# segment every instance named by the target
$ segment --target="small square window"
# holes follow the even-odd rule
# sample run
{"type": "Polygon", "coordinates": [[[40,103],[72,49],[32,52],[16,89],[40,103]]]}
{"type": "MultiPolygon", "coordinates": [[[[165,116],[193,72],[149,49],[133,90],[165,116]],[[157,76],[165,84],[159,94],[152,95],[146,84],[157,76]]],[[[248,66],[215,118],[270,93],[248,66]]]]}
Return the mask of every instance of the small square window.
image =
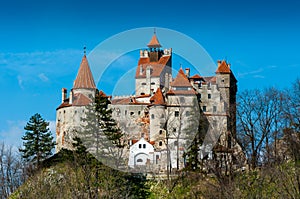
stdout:
{"type": "Polygon", "coordinates": [[[139,148],[142,148],[142,144],[139,144],[139,148]]]}
{"type": "Polygon", "coordinates": [[[176,132],[176,128],[173,128],[173,132],[176,132]]]}
{"type": "Polygon", "coordinates": [[[151,114],[151,119],[154,119],[155,118],[154,114],[151,114]]]}
{"type": "Polygon", "coordinates": [[[211,99],[211,94],[208,94],[208,99],[211,99]]]}
{"type": "Polygon", "coordinates": [[[203,112],[206,112],[206,106],[203,106],[202,108],[203,112]]]}
{"type": "Polygon", "coordinates": [[[190,112],[188,111],[186,111],[186,116],[190,116],[190,112]]]}
{"type": "Polygon", "coordinates": [[[162,146],[162,141],[159,141],[159,146],[162,146]]]}
{"type": "Polygon", "coordinates": [[[146,148],[146,144],[143,144],[143,148],[145,149],[146,148]]]}
{"type": "Polygon", "coordinates": [[[217,111],[217,107],[215,106],[213,106],[213,112],[216,112],[217,111]]]}
{"type": "Polygon", "coordinates": [[[179,111],[175,111],[175,117],[179,117],[179,111]]]}
{"type": "Polygon", "coordinates": [[[185,103],[185,98],[184,97],[180,97],[180,103],[185,103]]]}

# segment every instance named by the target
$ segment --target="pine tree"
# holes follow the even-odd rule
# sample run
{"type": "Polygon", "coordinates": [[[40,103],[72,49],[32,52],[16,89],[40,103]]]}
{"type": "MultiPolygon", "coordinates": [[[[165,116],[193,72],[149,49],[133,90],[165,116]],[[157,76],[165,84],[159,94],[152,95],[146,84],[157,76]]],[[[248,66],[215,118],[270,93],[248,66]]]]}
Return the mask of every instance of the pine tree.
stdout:
{"type": "Polygon", "coordinates": [[[49,122],[47,122],[42,118],[40,114],[37,113],[31,117],[29,121],[24,128],[26,130],[25,134],[22,138],[24,147],[18,150],[22,153],[22,157],[27,161],[36,163],[39,168],[41,161],[52,154],[52,149],[54,148],[55,144],[55,143],[51,134],[48,127],[49,126],[49,122]]]}
{"type": "Polygon", "coordinates": [[[83,130],[80,137],[87,148],[95,157],[103,163],[111,165],[115,168],[119,166],[123,151],[124,146],[123,141],[123,134],[112,117],[112,110],[108,106],[110,102],[107,97],[100,93],[97,93],[95,97],[95,102],[90,105],[87,108],[86,114],[82,119],[85,123],[82,128],[83,130]]]}

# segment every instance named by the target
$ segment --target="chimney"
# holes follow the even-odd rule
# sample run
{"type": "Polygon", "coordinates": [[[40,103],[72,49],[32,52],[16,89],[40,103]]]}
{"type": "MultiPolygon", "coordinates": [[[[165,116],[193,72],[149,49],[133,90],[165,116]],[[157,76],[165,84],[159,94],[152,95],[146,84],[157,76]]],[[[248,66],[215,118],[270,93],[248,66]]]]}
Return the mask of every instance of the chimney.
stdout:
{"type": "Polygon", "coordinates": [[[67,89],[66,88],[62,88],[62,102],[63,104],[67,96],[67,89]]]}
{"type": "Polygon", "coordinates": [[[220,66],[222,61],[220,60],[218,60],[217,62],[218,64],[218,68],[220,66]]]}
{"type": "Polygon", "coordinates": [[[69,96],[69,104],[72,104],[73,102],[73,89],[71,89],[69,96]]]}
{"type": "Polygon", "coordinates": [[[140,57],[144,57],[144,55],[143,50],[140,50],[140,57]]]}
{"type": "Polygon", "coordinates": [[[188,79],[190,76],[190,68],[186,68],[185,71],[185,73],[188,79]]]}

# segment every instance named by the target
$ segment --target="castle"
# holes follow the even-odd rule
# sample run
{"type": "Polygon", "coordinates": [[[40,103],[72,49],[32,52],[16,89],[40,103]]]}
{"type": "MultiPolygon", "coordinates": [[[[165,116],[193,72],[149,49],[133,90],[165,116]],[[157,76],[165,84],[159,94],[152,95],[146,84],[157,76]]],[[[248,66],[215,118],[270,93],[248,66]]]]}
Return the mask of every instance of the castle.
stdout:
{"type": "MultiPolygon", "coordinates": [[[[179,170],[185,167],[186,163],[185,155],[196,135],[202,134],[205,142],[199,149],[201,159],[221,158],[240,149],[235,140],[236,134],[236,103],[237,81],[227,61],[218,61],[215,76],[204,77],[199,74],[191,75],[189,68],[179,70],[175,78],[172,77],[172,49],[162,49],[155,32],[146,49],[141,50],[135,74],[135,94],[127,97],[115,97],[110,99],[111,103],[112,115],[125,135],[127,145],[124,155],[127,159],[127,165],[129,169],[149,168],[153,171],[160,172],[173,169],[179,170]],[[205,129],[202,122],[204,118],[206,125],[205,129]]],[[[83,127],[81,118],[85,111],[87,105],[91,103],[97,90],[88,62],[86,55],[84,55],[81,62],[78,73],[68,97],[66,88],[62,88],[62,100],[60,105],[56,110],[56,130],[57,152],[64,148],[72,149],[72,139],[77,129],[83,127]]],[[[229,161],[233,161],[231,156],[229,161]]]]}

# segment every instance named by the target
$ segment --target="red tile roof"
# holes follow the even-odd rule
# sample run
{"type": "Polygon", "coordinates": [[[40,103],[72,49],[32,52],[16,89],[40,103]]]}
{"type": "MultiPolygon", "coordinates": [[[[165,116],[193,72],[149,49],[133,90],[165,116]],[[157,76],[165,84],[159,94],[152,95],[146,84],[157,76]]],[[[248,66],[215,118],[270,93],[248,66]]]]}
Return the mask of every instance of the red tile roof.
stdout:
{"type": "Polygon", "coordinates": [[[149,105],[149,103],[140,102],[136,101],[136,97],[126,97],[128,98],[123,98],[115,99],[111,100],[111,104],[115,105],[119,104],[117,105],[149,105]]]}
{"type": "Polygon", "coordinates": [[[76,93],[75,95],[74,93],[72,105],[75,106],[85,106],[91,103],[92,101],[92,100],[83,94],[79,93],[76,93]]]}
{"type": "Polygon", "coordinates": [[[156,34],[154,34],[151,39],[147,46],[150,48],[160,48],[161,46],[157,38],[156,34]]]}
{"type": "Polygon", "coordinates": [[[152,70],[151,77],[159,77],[165,67],[170,67],[170,63],[171,57],[170,55],[168,56],[162,56],[159,60],[158,62],[150,62],[150,58],[149,57],[145,58],[140,58],[138,62],[138,65],[136,71],[136,78],[145,78],[146,76],[146,70],[148,66],[151,66],[152,70]],[[141,72],[142,69],[142,74],[141,72]]]}
{"type": "Polygon", "coordinates": [[[171,84],[172,87],[192,87],[187,77],[184,73],[182,69],[181,67],[176,77],[172,83],[171,84]]]}
{"type": "Polygon", "coordinates": [[[198,93],[194,90],[192,89],[190,90],[169,90],[167,93],[167,95],[195,95],[198,93]]]}
{"type": "Polygon", "coordinates": [[[158,88],[154,95],[150,98],[150,100],[151,104],[156,105],[165,105],[165,100],[162,92],[160,88],[158,88]]]}
{"type": "Polygon", "coordinates": [[[69,107],[73,105],[69,104],[69,99],[68,99],[64,102],[58,107],[57,108],[56,110],[61,109],[59,108],[69,107]]]}
{"type": "Polygon", "coordinates": [[[81,62],[78,73],[73,85],[73,88],[90,88],[94,89],[96,88],[92,74],[89,66],[88,61],[86,57],[86,55],[84,55],[81,62]]]}
{"type": "Polygon", "coordinates": [[[73,100],[72,104],[69,103],[69,98],[64,101],[56,110],[60,109],[61,108],[73,106],[85,106],[91,103],[92,101],[91,99],[87,97],[83,94],[79,93],[76,93],[75,95],[74,93],[73,100]]]}
{"type": "Polygon", "coordinates": [[[221,61],[218,61],[218,65],[219,64],[217,69],[216,72],[217,73],[231,73],[230,67],[229,66],[226,62],[225,60],[221,61]]]}
{"type": "Polygon", "coordinates": [[[198,74],[195,75],[189,78],[192,79],[202,79],[202,77],[198,74]]]}
{"type": "Polygon", "coordinates": [[[129,104],[131,102],[131,98],[129,97],[127,98],[114,99],[110,102],[113,104],[129,104]]]}
{"type": "Polygon", "coordinates": [[[204,77],[202,78],[206,81],[204,82],[201,83],[204,84],[211,82],[209,83],[211,83],[215,84],[216,82],[216,76],[207,76],[209,77],[204,77]]]}

